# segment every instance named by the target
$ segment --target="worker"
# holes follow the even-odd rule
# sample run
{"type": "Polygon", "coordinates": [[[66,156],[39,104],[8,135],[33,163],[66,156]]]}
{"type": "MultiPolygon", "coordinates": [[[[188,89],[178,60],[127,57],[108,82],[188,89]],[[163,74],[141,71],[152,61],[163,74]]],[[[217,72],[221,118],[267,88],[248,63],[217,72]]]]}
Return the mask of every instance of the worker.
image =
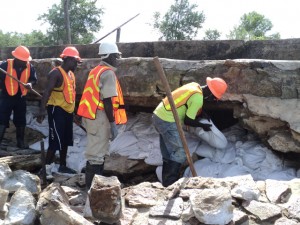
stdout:
{"type": "Polygon", "coordinates": [[[124,102],[121,88],[115,73],[117,62],[121,57],[121,53],[115,43],[101,43],[99,46],[99,53],[101,60],[99,64],[90,71],[82,94],[77,113],[82,119],[82,125],[86,128],[87,134],[87,145],[85,151],[86,164],[85,171],[86,188],[89,189],[95,174],[102,175],[104,167],[105,156],[109,154],[109,140],[113,141],[118,136],[117,124],[123,124],[127,122],[126,113],[124,107],[124,102]]]}
{"type": "Polygon", "coordinates": [[[26,122],[26,97],[27,93],[37,81],[36,72],[34,68],[30,63],[31,59],[30,52],[27,47],[21,45],[12,50],[13,59],[8,59],[2,62],[0,66],[1,69],[8,73],[0,72],[0,146],[1,144],[5,133],[5,129],[9,127],[9,122],[12,111],[13,113],[13,122],[16,128],[16,133],[17,147],[22,149],[26,149],[29,147],[24,141],[26,122]]]}
{"type": "Polygon", "coordinates": [[[78,50],[74,47],[70,46],[64,49],[60,56],[63,60],[61,66],[56,67],[49,72],[47,85],[44,92],[41,100],[39,112],[37,116],[37,120],[40,124],[44,119],[45,115],[48,114],[49,132],[49,147],[47,151],[45,162],[47,164],[51,164],[54,160],[56,151],[58,150],[60,155],[60,164],[58,170],[61,173],[75,174],[76,171],[66,166],[66,162],[68,146],[73,146],[73,114],[75,107],[75,101],[76,95],[75,86],[76,82],[74,72],[81,61],[78,50]]]}
{"type": "MultiPolygon", "coordinates": [[[[162,176],[162,184],[166,187],[172,184],[179,179],[179,175],[182,164],[186,161],[186,156],[181,139],[180,138],[170,104],[167,97],[165,97],[156,108],[153,115],[153,123],[159,134],[160,146],[163,161],[162,176]]],[[[199,116],[208,115],[201,111],[205,101],[219,100],[227,89],[227,84],[222,78],[213,78],[207,77],[205,86],[200,86],[198,83],[194,82],[189,83],[182,86],[173,91],[172,94],[179,119],[185,125],[193,127],[200,127],[205,131],[211,131],[211,124],[199,122],[199,116]]]]}

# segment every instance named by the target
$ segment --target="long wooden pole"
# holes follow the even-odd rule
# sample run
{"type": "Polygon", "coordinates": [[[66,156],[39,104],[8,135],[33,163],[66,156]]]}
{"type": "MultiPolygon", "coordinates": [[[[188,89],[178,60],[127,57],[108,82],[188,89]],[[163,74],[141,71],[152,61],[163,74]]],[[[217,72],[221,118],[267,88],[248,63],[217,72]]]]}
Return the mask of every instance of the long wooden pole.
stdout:
{"type": "Polygon", "coordinates": [[[197,176],[193,163],[191,159],[190,154],[187,143],[182,127],[176,108],[167,79],[164,72],[162,67],[159,61],[159,58],[155,56],[153,60],[159,75],[165,88],[168,99],[171,106],[172,111],[177,127],[183,146],[187,159],[189,166],[193,176],[197,176]]]}
{"type": "MultiPolygon", "coordinates": [[[[25,86],[27,85],[16,78],[11,75],[12,74],[7,73],[7,71],[6,71],[1,68],[0,67],[0,71],[4,73],[8,76],[15,80],[16,81],[20,84],[24,86],[25,86]]],[[[39,93],[35,90],[33,88],[29,89],[34,93],[40,97],[42,97],[40,93],[39,93]]]]}
{"type": "Polygon", "coordinates": [[[41,186],[45,187],[47,186],[46,169],[46,159],[44,145],[44,141],[43,139],[40,143],[41,147],[41,153],[42,169],[42,179],[43,185],[41,186]]]}

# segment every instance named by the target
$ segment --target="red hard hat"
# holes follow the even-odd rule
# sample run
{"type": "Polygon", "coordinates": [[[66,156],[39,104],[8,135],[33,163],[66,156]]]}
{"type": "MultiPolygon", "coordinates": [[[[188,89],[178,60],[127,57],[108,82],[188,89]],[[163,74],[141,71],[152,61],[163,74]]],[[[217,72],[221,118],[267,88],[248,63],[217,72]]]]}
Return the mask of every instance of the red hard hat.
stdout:
{"type": "Polygon", "coordinates": [[[226,92],[227,88],[227,84],[223,79],[219,78],[213,78],[207,77],[206,80],[208,86],[213,95],[218,99],[220,99],[225,92],[226,92]]]}
{"type": "Polygon", "coordinates": [[[61,55],[60,56],[61,58],[68,57],[72,57],[76,58],[77,61],[81,61],[81,58],[80,58],[78,50],[74,47],[66,47],[63,51],[61,55]]]}
{"type": "Polygon", "coordinates": [[[33,59],[32,58],[30,55],[30,53],[27,47],[23,46],[19,45],[21,46],[18,46],[13,52],[12,50],[12,55],[16,58],[22,61],[26,61],[27,62],[33,59]]]}

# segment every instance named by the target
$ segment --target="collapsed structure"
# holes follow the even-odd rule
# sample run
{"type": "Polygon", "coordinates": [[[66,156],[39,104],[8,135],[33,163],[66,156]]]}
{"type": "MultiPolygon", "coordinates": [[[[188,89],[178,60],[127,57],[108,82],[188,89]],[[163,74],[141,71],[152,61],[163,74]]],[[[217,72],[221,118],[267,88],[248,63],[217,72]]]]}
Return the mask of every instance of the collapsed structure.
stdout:
{"type": "MultiPolygon", "coordinates": [[[[151,111],[166,94],[153,63],[153,56],[159,56],[172,90],[187,82],[195,81],[204,84],[207,76],[223,78],[228,84],[228,91],[222,100],[214,104],[205,105],[206,110],[211,111],[212,118],[218,127],[225,128],[237,123],[257,134],[266,145],[276,152],[300,154],[299,143],[299,88],[300,80],[299,75],[300,61],[295,60],[299,55],[299,40],[289,40],[254,42],[230,41],[186,42],[128,43],[120,44],[120,49],[123,53],[124,58],[120,61],[117,74],[123,90],[125,102],[129,111],[135,111],[140,110],[151,111]]],[[[263,193],[271,186],[277,186],[266,181],[267,187],[261,188],[258,182],[254,184],[251,178],[243,178],[250,182],[253,188],[245,190],[239,181],[229,179],[228,185],[223,185],[223,181],[200,178],[194,179],[182,180],[167,191],[171,201],[157,203],[157,199],[162,200],[161,195],[162,187],[156,184],[146,184],[124,190],[126,192],[127,210],[134,208],[151,208],[149,214],[154,217],[160,216],[177,220],[179,218],[178,224],[192,224],[193,218],[205,224],[218,223],[222,224],[227,222],[237,215],[233,210],[231,204],[233,198],[236,209],[240,207],[239,201],[243,202],[243,208],[260,218],[256,221],[272,221],[282,216],[281,209],[272,205],[262,203],[269,202],[281,204],[288,201],[283,199],[296,188],[291,184],[284,183],[281,193],[276,192],[276,199],[269,196],[269,200],[262,199],[263,193]],[[210,211],[205,212],[198,201],[216,197],[216,193],[220,195],[227,213],[221,210],[219,215],[209,215],[210,211]],[[160,208],[166,209],[170,202],[175,206],[169,210],[175,210],[188,202],[191,206],[190,210],[170,213],[165,215],[160,208]],[[261,207],[266,207],[271,214],[261,214],[256,210],[261,207]],[[207,193],[198,192],[191,194],[197,189],[204,189],[207,193]],[[148,192],[149,196],[144,197],[144,193],[148,192]],[[214,193],[217,186],[218,192],[214,193]],[[140,192],[136,191],[141,188],[140,192]],[[221,220],[213,220],[217,218],[221,220]]],[[[39,83],[35,88],[39,93],[43,93],[44,88],[47,84],[46,76],[56,61],[57,52],[61,51],[62,45],[52,49],[47,48],[33,49],[33,62],[39,77],[39,83]],[[47,57],[34,57],[41,56],[42,51],[47,57]]],[[[89,70],[100,61],[93,52],[98,50],[93,44],[88,46],[78,46],[79,51],[85,57],[83,62],[76,72],[77,78],[77,92],[80,97],[89,70]],[[86,57],[89,53],[92,57],[86,57]]],[[[300,199],[296,196],[292,205],[288,205],[289,215],[299,221],[296,210],[300,199]]],[[[40,100],[32,94],[29,100],[33,102],[40,100]]],[[[244,222],[248,217],[243,214],[240,218],[240,223],[244,222]]],[[[149,219],[153,225],[160,222],[149,219]]],[[[135,218],[137,213],[136,209],[131,217],[135,218]]]]}

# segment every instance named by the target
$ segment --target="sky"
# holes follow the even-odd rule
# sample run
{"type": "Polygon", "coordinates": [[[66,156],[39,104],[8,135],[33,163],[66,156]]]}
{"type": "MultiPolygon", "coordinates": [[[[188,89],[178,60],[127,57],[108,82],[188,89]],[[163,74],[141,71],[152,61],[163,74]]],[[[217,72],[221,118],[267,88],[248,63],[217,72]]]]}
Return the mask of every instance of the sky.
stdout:
{"type": "MultiPolygon", "coordinates": [[[[300,34],[299,23],[300,19],[299,0],[202,0],[190,0],[190,3],[197,4],[199,11],[203,11],[206,18],[202,28],[198,32],[196,40],[203,39],[205,30],[210,29],[217,29],[221,34],[221,39],[225,39],[234,26],[238,25],[243,14],[255,11],[263,15],[272,22],[273,28],[268,34],[279,32],[282,39],[291,38],[300,38],[300,34]]],[[[138,16],[123,26],[121,30],[120,42],[133,42],[158,41],[159,35],[149,24],[153,23],[153,16],[154,12],[160,12],[163,16],[168,10],[175,0],[97,0],[97,6],[104,9],[104,14],[102,17],[102,29],[95,35],[97,40],[101,38],[119,26],[138,14],[138,16]]],[[[3,32],[10,32],[29,33],[33,30],[41,30],[45,32],[48,26],[37,20],[38,16],[47,12],[50,7],[55,3],[61,2],[58,0],[10,0],[8,1],[1,1],[0,28],[3,32]]],[[[104,39],[101,41],[116,41],[116,31],[104,39]]]]}

